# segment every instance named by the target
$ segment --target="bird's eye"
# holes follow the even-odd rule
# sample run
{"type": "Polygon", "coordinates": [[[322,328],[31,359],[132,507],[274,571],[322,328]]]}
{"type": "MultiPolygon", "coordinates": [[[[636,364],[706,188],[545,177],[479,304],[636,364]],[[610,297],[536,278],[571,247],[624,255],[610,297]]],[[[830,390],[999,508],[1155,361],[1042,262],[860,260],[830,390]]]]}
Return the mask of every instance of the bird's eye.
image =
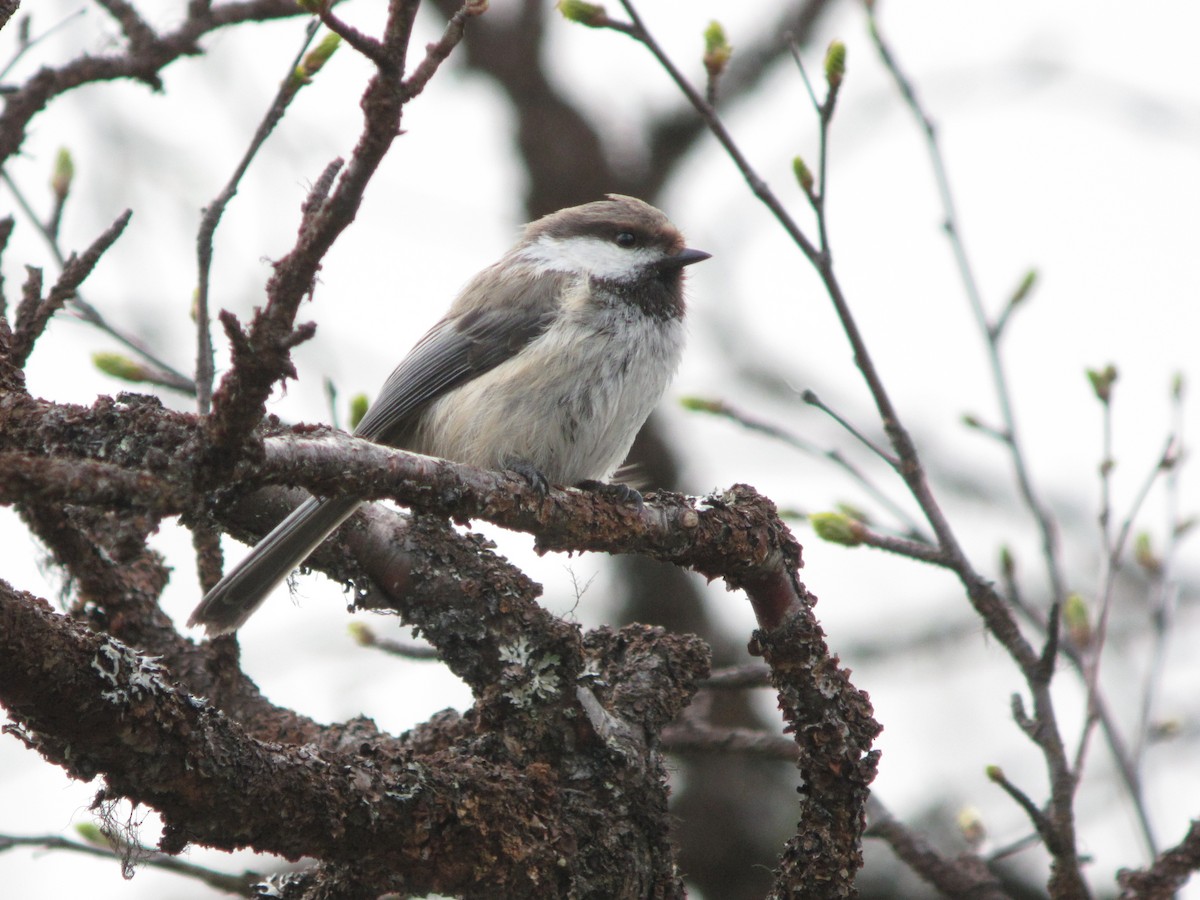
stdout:
{"type": "Polygon", "coordinates": [[[627,249],[637,246],[637,238],[634,233],[627,231],[621,231],[615,237],[615,242],[619,247],[627,249]]]}

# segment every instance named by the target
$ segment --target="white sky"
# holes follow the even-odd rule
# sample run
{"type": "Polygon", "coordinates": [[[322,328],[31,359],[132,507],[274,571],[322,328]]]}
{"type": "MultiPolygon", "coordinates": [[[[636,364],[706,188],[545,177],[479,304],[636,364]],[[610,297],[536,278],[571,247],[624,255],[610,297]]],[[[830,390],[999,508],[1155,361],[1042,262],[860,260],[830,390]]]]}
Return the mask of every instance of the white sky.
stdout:
{"type": "MultiPolygon", "coordinates": [[[[940,129],[965,235],[988,307],[995,312],[1030,265],[1042,274],[1036,296],[1013,320],[1004,353],[1036,480],[1057,509],[1085,523],[1066,547],[1072,589],[1094,598],[1099,561],[1085,521],[1095,518],[1101,418],[1083,377],[1084,368],[1117,364],[1115,508],[1123,515],[1169,431],[1168,383],[1180,371],[1195,385],[1200,223],[1200,76],[1194,44],[1200,8],[1184,0],[1138,4],[912,1],[881,5],[882,25],[940,129]]],[[[1015,547],[1031,597],[1043,589],[1033,533],[1017,507],[1001,449],[958,423],[964,411],[997,422],[984,359],[945,239],[924,146],[872,51],[857,7],[826,22],[805,63],[818,75],[823,45],[836,35],[849,45],[848,71],[831,140],[830,224],[838,274],[896,402],[937,468],[981,474],[997,500],[946,504],[979,568],[992,575],[999,542],[1015,547]]],[[[83,247],[127,205],[136,211],[130,228],[85,287],[86,297],[188,369],[195,221],[231,172],[299,39],[300,21],[207,38],[210,56],[168,68],[164,96],[130,83],[76,91],[37,118],[25,153],[8,171],[40,202],[56,148],[66,143],[75,155],[78,182],[63,228],[67,246],[83,247]]],[[[510,152],[511,116],[490,85],[450,68],[414,104],[358,219],[327,259],[316,301],[302,312],[321,329],[295,356],[302,375],[270,408],[287,420],[326,420],[323,377],[334,378],[343,396],[375,390],[407,347],[433,322],[469,275],[504,252],[520,220],[521,172],[510,152]]],[[[691,348],[669,397],[711,395],[863,460],[849,437],[797,400],[768,396],[739,372],[768,368],[796,390],[809,387],[874,435],[866,394],[817,279],[709,140],[682,169],[660,205],[713,260],[691,271],[691,348]]],[[[1008,696],[1022,686],[993,643],[976,635],[946,653],[879,664],[841,651],[885,726],[879,794],[899,816],[921,814],[934,799],[979,807],[997,846],[1024,835],[1023,817],[981,774],[993,762],[1040,799],[1045,783],[1035,752],[1007,717],[1008,696]]],[[[272,699],[325,721],[365,713],[395,731],[470,696],[435,664],[405,664],[350,646],[337,590],[316,576],[301,579],[295,605],[281,593],[243,630],[246,668],[272,699]]],[[[367,67],[345,47],[296,104],[230,207],[216,243],[215,303],[248,318],[274,258],[289,248],[306,187],[333,155],[350,155],[367,67]]],[[[876,553],[823,546],[802,526],[808,582],[834,651],[970,618],[949,577],[876,553]]],[[[666,403],[664,413],[683,453],[690,491],[750,482],[785,506],[813,510],[869,501],[828,466],[666,403]]],[[[636,145],[642,115],[677,101],[664,75],[627,39],[556,24],[551,52],[565,85],[607,129],[636,145]]],[[[816,159],[815,121],[794,68],[785,65],[727,119],[750,159],[805,223],[808,219],[789,172],[792,155],[816,159]]],[[[0,741],[0,832],[57,833],[85,820],[94,786],[72,784],[9,739],[0,741]]],[[[84,859],[10,852],[0,856],[0,878],[17,893],[50,882],[67,897],[85,883],[95,896],[203,895],[172,876],[143,870],[126,886],[115,867],[84,859]]],[[[80,404],[124,388],[93,371],[89,354],[112,347],[104,336],[61,318],[37,346],[28,371],[33,392],[80,404]]],[[[1109,787],[1109,761],[1098,739],[1080,805],[1083,849],[1096,856],[1095,883],[1110,885],[1113,868],[1143,862],[1127,803],[1109,787]]],[[[546,604],[592,625],[604,620],[610,579],[599,557],[533,557],[528,537],[500,535],[504,551],[546,585],[546,604]],[[573,585],[594,579],[577,605],[573,585]]],[[[642,13],[688,72],[698,73],[699,33],[713,16],[723,19],[735,48],[775,3],[646,2],[642,13]]],[[[1162,845],[1174,844],[1200,809],[1200,773],[1191,758],[1165,747],[1148,757],[1148,795],[1162,845]]],[[[1194,602],[1185,596],[1158,712],[1194,731],[1197,722],[1194,602]]],[[[0,510],[6,580],[53,598],[59,584],[9,510],[0,510]]],[[[102,52],[116,33],[100,11],[90,8],[11,75],[14,81],[82,46],[102,52]]],[[[176,570],[163,604],[181,620],[198,599],[185,534],[168,526],[156,540],[176,570]]],[[[1149,648],[1131,638],[1109,660],[1111,703],[1130,722],[1149,648]]],[[[28,263],[49,265],[21,217],[4,268],[11,303],[28,263]]],[[[707,596],[725,628],[746,635],[753,624],[744,598],[716,587],[707,596]]],[[[1075,744],[1081,700],[1069,674],[1057,690],[1069,745],[1075,744]]],[[[1165,515],[1161,491],[1148,503],[1146,524],[1161,545],[1165,515]]],[[[1179,503],[1185,515],[1198,507],[1196,480],[1184,469],[1179,503]]],[[[44,30],[69,3],[40,3],[34,31],[44,30]]],[[[349,3],[344,15],[368,28],[378,5],[349,3]]],[[[245,862],[194,850],[191,858],[235,870],[245,862]]],[[[1194,544],[1183,544],[1180,571],[1195,578],[1194,544]]],[[[0,62],[12,51],[12,26],[0,35],[0,62]]],[[[438,32],[428,17],[414,48],[438,32]]]]}

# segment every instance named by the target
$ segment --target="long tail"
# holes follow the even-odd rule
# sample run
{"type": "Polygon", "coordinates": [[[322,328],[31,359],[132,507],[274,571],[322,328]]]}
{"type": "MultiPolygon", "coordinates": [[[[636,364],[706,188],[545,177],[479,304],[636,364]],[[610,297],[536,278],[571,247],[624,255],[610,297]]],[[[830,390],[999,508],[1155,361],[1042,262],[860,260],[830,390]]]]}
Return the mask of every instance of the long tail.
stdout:
{"type": "Polygon", "coordinates": [[[336,497],[325,499],[311,498],[297,508],[253,548],[250,554],[233,568],[202,600],[188,620],[188,626],[203,625],[210,637],[236,631],[257,609],[275,587],[306,559],[310,553],[360,506],[360,501],[354,498],[336,497]]]}

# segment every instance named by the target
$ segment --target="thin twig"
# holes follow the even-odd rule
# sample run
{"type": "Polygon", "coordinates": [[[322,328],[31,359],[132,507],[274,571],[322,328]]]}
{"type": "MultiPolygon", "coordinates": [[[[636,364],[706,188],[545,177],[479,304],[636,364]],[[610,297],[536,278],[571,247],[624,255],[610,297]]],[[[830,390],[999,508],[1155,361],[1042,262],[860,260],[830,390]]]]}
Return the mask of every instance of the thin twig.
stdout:
{"type": "Polygon", "coordinates": [[[662,749],[676,753],[733,753],[773,760],[795,763],[799,755],[799,748],[795,742],[786,736],[742,728],[721,728],[687,718],[666,726],[661,733],[662,749]]]}
{"type": "Polygon", "coordinates": [[[86,10],[82,8],[66,15],[58,22],[54,24],[45,31],[32,38],[19,42],[18,48],[12,57],[0,70],[0,80],[4,79],[11,71],[25,54],[37,45],[67,25],[73,20],[85,14],[86,10]]]}
{"type": "Polygon", "coordinates": [[[987,859],[989,863],[995,863],[1017,854],[1031,847],[1041,843],[1040,837],[1034,832],[1017,839],[997,848],[990,853],[987,859]]]}
{"type": "Polygon", "coordinates": [[[933,493],[913,439],[903,424],[869,351],[833,269],[832,257],[825,245],[819,249],[801,231],[793,219],[748,162],[716,114],[677,69],[645,27],[630,0],[621,0],[634,28],[631,34],[643,43],[687,97],[747,180],[752,189],[818,271],[853,351],[855,362],[864,378],[897,459],[897,469],[933,530],[948,567],[955,571],[980,617],[1017,663],[1031,688],[1039,728],[1037,740],[1050,773],[1053,837],[1047,844],[1056,854],[1051,880],[1052,890],[1086,897],[1076,844],[1072,802],[1074,786],[1048,682],[1041,677],[1040,657],[1021,633],[1011,613],[991,584],[973,568],[933,493]]]}
{"type": "Polygon", "coordinates": [[[910,540],[902,537],[882,534],[871,530],[864,525],[855,532],[859,543],[916,561],[923,562],[945,568],[954,568],[939,547],[923,542],[910,540]]]}
{"type": "Polygon", "coordinates": [[[406,101],[419,95],[452,51],[462,40],[465,30],[465,24],[468,19],[483,14],[488,8],[488,0],[466,0],[463,4],[449,19],[440,40],[427,46],[425,57],[412,73],[403,83],[402,87],[406,101]]]}
{"type": "MultiPolygon", "coordinates": [[[[1055,523],[1034,490],[1017,429],[1005,371],[999,351],[999,332],[990,328],[978,284],[963,242],[954,199],[933,121],[918,100],[912,83],[904,74],[879,29],[872,3],[866,3],[869,31],[879,55],[924,133],[945,215],[945,226],[974,317],[985,340],[994,386],[1005,427],[1005,434],[1020,492],[1035,521],[1041,536],[1043,555],[1051,587],[1052,607],[1061,607],[1065,594],[1055,523]]],[[[1050,799],[1046,830],[1038,829],[1055,859],[1050,882],[1051,894],[1087,896],[1076,845],[1073,801],[1078,781],[1071,770],[1049,687],[1051,674],[1044,671],[1042,659],[1025,656],[1028,644],[1023,637],[1005,645],[1020,665],[1033,696],[1037,729],[1029,734],[1042,751],[1050,780],[1050,799]]],[[[973,598],[992,588],[978,586],[970,576],[963,578],[973,598]]],[[[996,612],[982,607],[977,600],[977,606],[993,631],[996,612]]]]}
{"type": "Polygon", "coordinates": [[[126,210],[79,256],[72,254],[64,263],[59,277],[46,298],[33,306],[23,302],[15,323],[13,353],[15,365],[22,366],[53,315],[71,298],[76,295],[78,287],[91,273],[103,255],[119,237],[128,223],[132,214],[131,210],[126,210]]]}
{"type": "MultiPolygon", "coordinates": [[[[159,852],[147,847],[134,848],[135,865],[144,865],[189,877],[220,891],[246,897],[260,896],[252,887],[264,878],[260,873],[248,872],[241,875],[230,875],[199,866],[159,852]]],[[[107,848],[65,839],[57,835],[27,836],[0,834],[0,852],[22,846],[66,851],[124,862],[126,850],[120,847],[107,848]]]]}
{"type": "Polygon", "coordinates": [[[296,376],[289,349],[309,338],[316,328],[311,323],[297,326],[295,321],[301,301],[311,295],[323,256],[355,218],[368,184],[399,132],[398,128],[405,102],[402,90],[402,77],[408,46],[418,7],[416,0],[391,3],[383,29],[383,44],[387,58],[368,82],[361,103],[365,113],[362,130],[349,163],[342,169],[340,160],[328,167],[303,206],[304,216],[295,246],[277,262],[266,287],[267,301],[244,332],[231,314],[220,317],[232,344],[233,362],[213,396],[212,412],[206,420],[206,430],[213,440],[213,460],[226,467],[232,458],[221,451],[240,446],[262,419],[266,401],[278,381],[296,376]],[[342,172],[335,186],[330,184],[336,171],[342,172]]]}
{"type": "MultiPolygon", "coordinates": [[[[775,194],[751,165],[714,110],[682,74],[646,28],[630,0],[620,0],[631,20],[629,28],[619,29],[632,36],[647,48],[688,99],[743,175],[754,195],[764,203],[801,251],[817,270],[825,286],[854,354],[855,361],[866,382],[899,461],[899,470],[939,541],[953,559],[972,599],[978,602],[990,592],[990,585],[972,570],[930,488],[913,440],[904,427],[885,387],[832,268],[832,259],[826,248],[819,249],[803,232],[775,194]]],[[[997,597],[992,592],[988,602],[994,632],[1019,659],[1032,660],[1035,655],[1022,638],[997,597]]]]}
{"type": "Polygon", "coordinates": [[[198,412],[205,416],[210,409],[215,368],[209,311],[209,294],[214,235],[225,209],[236,194],[240,183],[250,164],[269,136],[281,120],[288,106],[297,93],[301,83],[295,74],[319,26],[319,21],[314,18],[307,25],[301,47],[290,64],[271,103],[230,179],[214,200],[204,210],[197,236],[198,287],[195,319],[197,332],[196,391],[198,412]]]}
{"type": "Polygon", "coordinates": [[[802,231],[779,200],[751,165],[713,108],[682,74],[645,27],[632,4],[626,0],[620,0],[632,23],[621,23],[610,19],[603,27],[627,34],[643,44],[661,65],[702,118],[710,131],[733,161],[756,197],[765,204],[809,260],[815,264],[820,254],[816,246],[802,231]]]}
{"type": "Polygon", "coordinates": [[[713,670],[708,677],[700,684],[703,689],[742,689],[766,687],[771,687],[769,667],[758,662],[744,665],[713,670]]]}
{"type": "MultiPolygon", "coordinates": [[[[158,372],[157,383],[186,394],[195,394],[195,382],[164,361],[139,339],[119,329],[104,318],[97,308],[88,303],[77,290],[69,300],[70,307],[81,320],[107,334],[151,364],[158,372]]],[[[55,236],[51,234],[32,208],[19,186],[11,179],[6,170],[0,169],[0,178],[10,190],[23,212],[46,242],[54,259],[61,268],[65,267],[67,261],[55,236]]]]}
{"type": "MultiPolygon", "coordinates": [[[[1178,458],[1176,448],[1177,443],[1175,435],[1170,435],[1152,469],[1148,472],[1135,496],[1114,540],[1105,547],[1106,553],[1101,610],[1096,627],[1094,645],[1098,648],[1103,646],[1116,587],[1116,580],[1134,524],[1154,485],[1161,476],[1174,468],[1178,458]]],[[[1095,693],[1097,671],[1090,671],[1088,677],[1089,693],[1095,693]]],[[[1098,661],[1092,670],[1098,669],[1098,661]]],[[[1107,447],[1111,452],[1111,443],[1107,447]]],[[[1111,438],[1106,436],[1106,443],[1111,438]]]]}
{"type": "MultiPolygon", "coordinates": [[[[1099,672],[1118,575],[1127,543],[1135,521],[1154,484],[1162,473],[1172,467],[1175,437],[1169,437],[1156,464],[1144,480],[1115,538],[1109,538],[1110,496],[1110,473],[1112,466],[1111,422],[1110,403],[1104,404],[1105,434],[1104,460],[1101,466],[1103,503],[1101,519],[1106,545],[1100,611],[1084,666],[1084,677],[1088,699],[1088,711],[1079,740],[1073,765],[1077,780],[1081,776],[1090,736],[1099,719],[1097,703],[1099,696],[1099,672]]],[[[1157,843],[1145,804],[1140,776],[1131,762],[1121,766],[1129,794],[1134,804],[1143,838],[1150,856],[1157,855],[1157,843]]]]}
{"type": "Polygon", "coordinates": [[[814,88],[803,62],[798,45],[790,34],[788,40],[789,50],[797,67],[802,80],[815,112],[820,116],[822,104],[818,99],[814,88]]]}
{"type": "MultiPolygon", "coordinates": [[[[1102,694],[1097,693],[1092,701],[1092,709],[1098,719],[1112,758],[1132,800],[1144,834],[1149,834],[1149,814],[1141,800],[1140,778],[1132,755],[1128,752],[1118,728],[1116,720],[1102,694]]],[[[1006,594],[1011,603],[1040,634],[1048,636],[1057,623],[1029,604],[1022,597],[1011,565],[1001,565],[1006,594]]],[[[1087,661],[1081,649],[1069,640],[1060,640],[1057,644],[1057,652],[1066,657],[1077,674],[1085,678],[1087,661]]]]}
{"type": "Polygon", "coordinates": [[[995,765],[988,769],[988,778],[1002,788],[1022,809],[1030,820],[1045,846],[1054,856],[1059,856],[1062,851],[1057,847],[1058,831],[1047,818],[1045,814],[1024,791],[1008,780],[1001,769],[995,765]]]}
{"type": "Polygon", "coordinates": [[[376,39],[363,33],[334,15],[328,6],[318,13],[321,24],[340,37],[350,46],[367,58],[380,70],[389,69],[391,65],[386,48],[376,39]]]}
{"type": "Polygon", "coordinates": [[[818,117],[819,128],[818,153],[818,171],[815,191],[807,192],[811,203],[816,213],[821,254],[827,259],[831,251],[827,230],[827,219],[825,215],[828,181],[827,174],[828,152],[828,138],[840,82],[830,84],[824,101],[819,101],[807,73],[797,46],[793,40],[790,46],[791,51],[818,117]]]}
{"type": "Polygon", "coordinates": [[[435,661],[440,659],[436,648],[429,645],[404,643],[391,639],[379,637],[372,628],[362,623],[356,622],[351,624],[350,629],[351,636],[360,646],[373,648],[392,655],[412,660],[429,661],[435,661]]]}
{"type": "MultiPolygon", "coordinates": [[[[1132,754],[1134,768],[1139,770],[1148,744],[1155,698],[1163,677],[1168,644],[1180,593],[1178,581],[1172,577],[1173,565],[1183,534],[1180,515],[1180,465],[1176,464],[1169,469],[1165,478],[1166,540],[1156,577],[1157,583],[1156,598],[1152,615],[1154,642],[1144,683],[1139,722],[1132,754]]],[[[1176,375],[1171,393],[1171,432],[1176,436],[1178,456],[1186,458],[1184,447],[1184,384],[1181,376],[1176,375]]]]}
{"type": "Polygon", "coordinates": [[[867,806],[868,823],[864,836],[883,840],[911,870],[948,897],[969,897],[975,900],[1008,900],[1009,895],[984,861],[973,855],[948,859],[931,846],[924,838],[896,819],[873,794],[867,806]]]}
{"type": "Polygon", "coordinates": [[[706,412],[727,418],[749,430],[769,436],[804,453],[826,460],[842,470],[878,503],[889,511],[905,528],[909,538],[930,543],[913,517],[867,477],[859,468],[855,466],[837,449],[823,449],[811,442],[781,427],[741,412],[723,401],[714,401],[694,399],[686,402],[686,407],[692,410],[706,412]]]}
{"type": "Polygon", "coordinates": [[[819,100],[802,59],[798,46],[794,40],[789,40],[789,48],[815,112],[818,118],[819,128],[818,155],[818,173],[814,185],[803,184],[804,192],[817,217],[821,250],[825,254],[830,253],[824,222],[824,218],[827,172],[828,127],[831,121],[831,115],[826,115],[826,106],[832,107],[829,98],[824,102],[819,100]]]}
{"type": "Polygon", "coordinates": [[[875,443],[864,434],[846,418],[823,402],[813,390],[805,389],[801,395],[804,402],[824,412],[857,440],[894,470],[898,470],[902,462],[875,443]]]}
{"type": "Polygon", "coordinates": [[[1051,600],[1061,604],[1065,597],[1064,578],[1062,574],[1056,524],[1035,490],[1018,430],[1010,393],[1007,374],[999,345],[1000,329],[990,326],[976,276],[965,247],[953,193],[950,187],[948,172],[937,135],[936,125],[920,103],[913,84],[901,69],[890,47],[881,34],[873,5],[866,4],[869,32],[880,58],[923,132],[945,217],[944,225],[972,312],[985,342],[993,385],[1004,424],[1003,434],[1008,445],[1015,475],[1023,500],[1033,516],[1041,537],[1043,553],[1051,588],[1051,600]]]}

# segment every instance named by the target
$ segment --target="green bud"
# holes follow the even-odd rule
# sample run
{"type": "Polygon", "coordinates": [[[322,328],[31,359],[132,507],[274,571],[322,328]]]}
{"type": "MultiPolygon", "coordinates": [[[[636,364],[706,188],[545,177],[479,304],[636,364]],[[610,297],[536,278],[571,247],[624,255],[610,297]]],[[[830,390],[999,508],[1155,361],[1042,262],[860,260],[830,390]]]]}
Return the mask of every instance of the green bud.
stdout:
{"type": "Polygon", "coordinates": [[[64,201],[69,192],[74,176],[74,170],[73,161],[69,150],[64,147],[59,149],[56,155],[54,167],[50,184],[54,195],[59,202],[64,201]]]}
{"type": "Polygon", "coordinates": [[[1151,740],[1160,741],[1171,739],[1178,736],[1182,733],[1182,723],[1179,719],[1172,718],[1152,723],[1149,729],[1149,736],[1151,740]]]}
{"type": "Polygon", "coordinates": [[[590,27],[601,27],[608,22],[607,13],[603,5],[586,2],[586,0],[558,0],[556,7],[562,16],[567,20],[590,27]]]}
{"type": "Polygon", "coordinates": [[[360,646],[373,646],[376,641],[375,634],[368,626],[361,622],[352,622],[347,626],[350,637],[360,646]]]}
{"type": "Polygon", "coordinates": [[[810,514],[809,520],[817,536],[828,542],[848,546],[857,546],[862,543],[863,527],[861,523],[841,513],[831,512],[810,514]]]}
{"type": "Polygon", "coordinates": [[[1171,471],[1180,463],[1180,455],[1177,445],[1173,442],[1164,454],[1159,463],[1159,470],[1165,472],[1171,471]]]}
{"type": "Polygon", "coordinates": [[[1171,395],[1173,400],[1181,400],[1184,394],[1186,383],[1185,377],[1182,372],[1178,372],[1173,375],[1171,386],[1171,395]]]}
{"type": "Polygon", "coordinates": [[[987,835],[982,815],[978,809],[972,806],[963,806],[956,815],[956,823],[965,840],[973,847],[977,847],[983,842],[987,835]]]}
{"type": "Polygon", "coordinates": [[[1163,561],[1154,550],[1151,537],[1148,532],[1142,531],[1135,537],[1134,552],[1134,558],[1138,565],[1150,576],[1158,576],[1162,574],[1163,568],[1163,561]]]}
{"type": "Polygon", "coordinates": [[[679,400],[681,407],[688,411],[705,412],[718,414],[724,411],[724,405],[721,401],[692,396],[685,396],[679,400]]]}
{"type": "Polygon", "coordinates": [[[306,82],[316,75],[327,62],[338,48],[341,42],[340,36],[334,33],[329,33],[310,51],[306,54],[298,68],[298,72],[306,82]]]}
{"type": "Polygon", "coordinates": [[[361,393],[351,398],[349,416],[351,429],[356,428],[368,410],[369,405],[369,401],[366,395],[361,393]]]}
{"type": "Polygon", "coordinates": [[[844,502],[840,502],[835,505],[836,510],[843,515],[860,523],[868,524],[871,520],[868,513],[856,507],[852,504],[844,502]]]}
{"type": "Polygon", "coordinates": [[[1035,286],[1038,278],[1037,270],[1031,268],[1025,275],[1013,293],[1009,301],[1011,306],[1016,306],[1025,300],[1035,286]]]}
{"type": "Polygon", "coordinates": [[[1000,564],[1002,572],[1007,579],[1011,579],[1015,574],[1015,559],[1009,547],[1005,545],[1000,548],[1000,564]]]}
{"type": "Polygon", "coordinates": [[[1093,390],[1098,399],[1106,405],[1111,401],[1112,389],[1118,377],[1117,369],[1111,364],[1102,370],[1088,369],[1086,373],[1093,390]]]}
{"type": "Polygon", "coordinates": [[[1082,596],[1077,593],[1071,593],[1067,597],[1062,610],[1062,618],[1072,642],[1080,649],[1086,649],[1092,641],[1092,631],[1087,606],[1082,596]]]}
{"type": "Polygon", "coordinates": [[[842,41],[834,40],[829,44],[825,59],[824,66],[826,81],[831,89],[836,90],[841,84],[845,75],[846,53],[846,46],[842,41]]]}
{"type": "Polygon", "coordinates": [[[981,429],[984,427],[982,421],[975,415],[970,413],[966,413],[961,416],[961,421],[964,426],[974,429],[981,429]]]}
{"type": "Polygon", "coordinates": [[[997,765],[990,765],[985,768],[985,773],[987,778],[992,781],[998,783],[1005,781],[1005,777],[1002,768],[997,765]]]}
{"type": "Polygon", "coordinates": [[[102,372],[122,380],[136,383],[146,381],[151,372],[143,365],[119,353],[111,352],[97,352],[92,355],[93,365],[102,372]]]}
{"type": "Polygon", "coordinates": [[[812,174],[803,159],[799,156],[794,156],[792,164],[793,170],[797,181],[806,194],[811,195],[813,191],[814,183],[814,179],[812,174]]]}
{"type": "Polygon", "coordinates": [[[113,845],[99,826],[92,822],[76,823],[75,830],[77,835],[85,842],[91,845],[105,849],[111,849],[113,845]]]}
{"type": "Polygon", "coordinates": [[[728,41],[723,27],[719,22],[712,20],[704,32],[705,49],[703,62],[710,80],[715,80],[723,73],[732,55],[732,48],[728,41]]]}

